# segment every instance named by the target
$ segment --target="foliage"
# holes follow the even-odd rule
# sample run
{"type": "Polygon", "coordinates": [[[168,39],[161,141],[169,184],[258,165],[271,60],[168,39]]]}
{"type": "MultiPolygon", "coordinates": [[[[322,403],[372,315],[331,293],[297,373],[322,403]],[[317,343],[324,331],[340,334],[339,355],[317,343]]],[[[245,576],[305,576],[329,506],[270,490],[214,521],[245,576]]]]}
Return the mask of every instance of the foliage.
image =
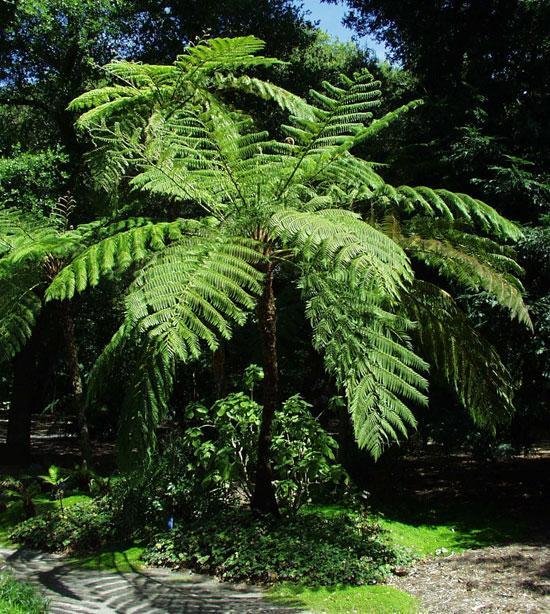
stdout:
{"type": "Polygon", "coordinates": [[[138,538],[146,538],[166,527],[170,516],[184,522],[215,510],[224,504],[220,497],[226,493],[203,487],[204,471],[197,465],[189,446],[183,445],[180,438],[171,438],[162,449],[157,452],[152,462],[135,471],[126,473],[112,480],[111,487],[106,499],[118,535],[121,539],[138,538]]]}
{"type": "MultiPolygon", "coordinates": [[[[367,162],[353,156],[349,150],[377,136],[395,120],[419,106],[414,101],[378,119],[372,119],[380,99],[379,83],[366,73],[323,85],[323,92],[312,91],[310,104],[264,80],[254,86],[239,77],[252,67],[277,65],[277,60],[256,55],[264,44],[253,36],[230,39],[213,39],[188,48],[170,67],[117,62],[107,66],[115,84],[87,92],[72,102],[72,109],[82,112],[78,124],[90,132],[97,146],[90,159],[102,183],[114,190],[128,174],[132,188],[204,213],[196,226],[184,226],[183,236],[168,245],[161,241],[123,253],[127,263],[144,261],[126,295],[126,319],[100,359],[91,379],[91,389],[105,379],[116,357],[133,346],[137,363],[123,408],[127,417],[122,441],[126,464],[148,460],[144,452],[154,448],[156,424],[166,415],[177,363],[188,363],[233,335],[233,329],[244,324],[262,291],[265,271],[284,261],[292,266],[314,331],[314,346],[325,355],[325,365],[346,394],[358,441],[376,458],[389,441],[394,441],[416,423],[409,405],[425,402],[426,363],[415,354],[408,335],[413,325],[399,309],[401,295],[413,279],[411,256],[454,282],[489,292],[523,323],[531,322],[521,299],[517,267],[498,242],[519,238],[519,229],[485,204],[466,195],[445,190],[388,186],[367,162]],[[240,91],[270,99],[292,114],[283,129],[287,140],[279,142],[256,130],[252,119],[229,104],[231,92],[240,91]]],[[[92,246],[57,276],[48,290],[48,299],[67,299],[112,271],[117,258],[117,243],[110,238],[92,246]]],[[[503,393],[501,417],[510,413],[511,398],[503,393]]],[[[494,382],[478,377],[467,385],[492,387],[494,382]]],[[[160,236],[163,225],[151,228],[160,236]]],[[[473,407],[474,420],[482,414],[473,407]]]]}
{"type": "Polygon", "coordinates": [[[389,546],[379,528],[359,515],[345,514],[330,518],[312,513],[304,514],[278,522],[254,519],[248,511],[233,510],[219,514],[211,519],[182,524],[169,533],[158,537],[156,542],[144,556],[149,563],[179,568],[187,566],[198,571],[214,573],[223,580],[262,583],[297,581],[316,586],[321,585],[328,586],[340,584],[357,585],[373,583],[383,579],[400,558],[399,554],[389,546]]]}
{"type": "Polygon", "coordinates": [[[49,466],[47,475],[40,475],[39,477],[44,483],[49,485],[53,490],[55,497],[59,499],[61,511],[63,511],[64,488],[69,477],[68,475],[65,475],[61,468],[55,465],[49,466]]]}
{"type": "Polygon", "coordinates": [[[58,149],[48,149],[37,153],[21,152],[13,152],[11,157],[0,158],[0,202],[4,205],[15,206],[24,211],[44,212],[55,203],[57,197],[62,195],[63,187],[67,179],[67,174],[63,167],[67,161],[66,156],[58,149]]]}
{"type": "MultiPolygon", "coordinates": [[[[150,462],[136,471],[125,474],[113,480],[107,500],[120,539],[145,538],[166,527],[170,520],[183,523],[214,514],[217,509],[226,507],[231,502],[239,504],[245,499],[251,499],[261,407],[244,393],[234,393],[220,400],[209,409],[200,403],[187,406],[185,417],[187,426],[181,434],[173,433],[150,462]]],[[[273,427],[273,467],[278,500],[287,513],[293,514],[314,495],[343,484],[347,477],[341,466],[335,462],[336,443],[311,414],[309,405],[295,395],[286,401],[276,415],[273,427]]],[[[245,380],[250,381],[251,369],[246,370],[245,380]]]]}
{"type": "Polygon", "coordinates": [[[10,572],[3,571],[0,575],[0,610],[5,614],[46,614],[48,611],[48,602],[37,592],[36,588],[29,584],[17,581],[10,572]]]}
{"type": "Polygon", "coordinates": [[[36,513],[34,498],[41,492],[35,479],[29,476],[18,478],[8,476],[0,481],[0,494],[3,500],[6,499],[11,502],[16,501],[20,501],[22,506],[23,513],[25,518],[32,518],[36,513]]]}
{"type": "Polygon", "coordinates": [[[99,501],[91,500],[63,508],[59,507],[53,510],[26,520],[16,526],[9,536],[11,540],[25,547],[53,552],[66,551],[88,551],[98,549],[105,544],[112,542],[114,534],[114,526],[109,510],[99,501]]]}
{"type": "MultiPolygon", "coordinates": [[[[201,405],[192,405],[187,409],[186,418],[198,424],[185,430],[182,442],[188,448],[194,467],[200,467],[204,470],[203,485],[234,497],[236,492],[250,501],[253,491],[257,444],[261,415],[261,406],[243,393],[234,393],[216,402],[209,411],[201,405]]],[[[338,444],[321,426],[316,418],[312,416],[310,405],[296,395],[284,402],[275,415],[272,432],[272,452],[271,456],[277,500],[287,512],[294,514],[319,490],[340,486],[347,478],[344,469],[334,460],[338,444]]],[[[245,381],[250,374],[250,368],[245,371],[245,381]]]]}

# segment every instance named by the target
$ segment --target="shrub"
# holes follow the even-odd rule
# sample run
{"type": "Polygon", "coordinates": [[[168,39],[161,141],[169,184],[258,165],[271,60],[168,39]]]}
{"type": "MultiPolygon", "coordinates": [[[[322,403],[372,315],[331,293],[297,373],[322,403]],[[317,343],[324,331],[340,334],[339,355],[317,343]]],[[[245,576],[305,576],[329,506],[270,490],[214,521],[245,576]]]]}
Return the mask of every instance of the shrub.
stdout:
{"type": "Polygon", "coordinates": [[[188,443],[180,437],[172,437],[166,444],[164,450],[157,453],[152,461],[139,470],[121,476],[112,482],[110,492],[106,498],[117,533],[121,539],[135,537],[146,538],[166,528],[169,518],[174,517],[180,521],[192,519],[220,505],[219,495],[224,494],[209,486],[205,488],[203,473],[190,454],[188,443]]]}
{"type": "Polygon", "coordinates": [[[319,513],[303,513],[279,521],[255,518],[246,510],[230,510],[211,518],[180,526],[168,533],[158,536],[156,543],[146,552],[145,558],[149,563],[176,568],[189,567],[200,572],[213,573],[222,579],[230,581],[244,581],[267,584],[277,581],[301,582],[311,585],[361,584],[378,582],[383,579],[394,565],[403,562],[400,554],[387,543],[382,529],[359,514],[344,513],[328,517],[319,513]]]}
{"type": "Polygon", "coordinates": [[[2,572],[0,575],[0,612],[8,614],[44,614],[48,611],[47,602],[36,590],[32,585],[17,581],[10,572],[2,572]]]}
{"type": "MultiPolygon", "coordinates": [[[[210,410],[196,403],[186,409],[187,420],[196,422],[196,426],[188,428],[183,437],[184,444],[188,446],[197,465],[201,467],[205,476],[203,483],[230,494],[237,494],[249,501],[252,495],[261,412],[261,406],[245,393],[237,392],[217,401],[210,410]]],[[[342,484],[348,480],[343,467],[335,462],[337,443],[321,426],[311,413],[311,406],[297,394],[287,400],[274,416],[271,453],[276,493],[279,504],[289,512],[294,513],[310,499],[315,490],[325,486],[342,484]]]]}
{"type": "Polygon", "coordinates": [[[90,501],[83,503],[78,503],[63,510],[58,508],[53,511],[30,518],[17,525],[10,535],[10,539],[14,542],[29,548],[50,551],[87,551],[95,549],[113,540],[115,532],[111,514],[102,501],[90,501]]]}
{"type": "MultiPolygon", "coordinates": [[[[197,403],[186,407],[187,429],[180,435],[172,436],[150,462],[137,471],[126,474],[114,481],[108,499],[113,521],[122,540],[133,537],[146,538],[165,529],[170,518],[180,522],[192,522],[222,507],[249,500],[252,490],[261,408],[249,395],[238,391],[218,401],[210,408],[197,403]]],[[[284,509],[293,515],[318,489],[345,483],[347,477],[342,467],[335,461],[336,441],[326,432],[312,415],[308,404],[298,396],[293,396],[285,402],[275,418],[273,427],[272,454],[277,496],[284,509]]],[[[250,366],[245,375],[249,381],[259,376],[250,366]]]]}

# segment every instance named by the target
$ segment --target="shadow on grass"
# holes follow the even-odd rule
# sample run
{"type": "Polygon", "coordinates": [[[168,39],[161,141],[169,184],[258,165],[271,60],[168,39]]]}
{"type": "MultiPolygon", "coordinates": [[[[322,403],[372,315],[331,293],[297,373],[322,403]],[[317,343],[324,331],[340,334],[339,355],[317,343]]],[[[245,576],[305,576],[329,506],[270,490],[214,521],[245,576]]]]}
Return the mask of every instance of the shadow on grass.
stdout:
{"type": "Polygon", "coordinates": [[[141,558],[144,549],[138,546],[126,547],[128,548],[116,547],[106,548],[90,554],[70,557],[67,562],[70,565],[84,569],[98,571],[112,571],[118,573],[137,573],[142,569],[143,565],[141,558]]]}

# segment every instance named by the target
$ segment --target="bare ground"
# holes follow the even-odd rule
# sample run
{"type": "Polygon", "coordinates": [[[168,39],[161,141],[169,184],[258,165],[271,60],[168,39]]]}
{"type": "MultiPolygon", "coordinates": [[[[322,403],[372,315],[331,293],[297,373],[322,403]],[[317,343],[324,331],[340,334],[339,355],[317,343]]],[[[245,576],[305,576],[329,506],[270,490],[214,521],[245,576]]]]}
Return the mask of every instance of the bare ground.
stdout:
{"type": "Polygon", "coordinates": [[[419,598],[422,612],[452,614],[480,612],[520,614],[550,612],[550,548],[545,545],[513,544],[467,551],[462,554],[421,561],[404,576],[392,578],[390,584],[419,598]]]}

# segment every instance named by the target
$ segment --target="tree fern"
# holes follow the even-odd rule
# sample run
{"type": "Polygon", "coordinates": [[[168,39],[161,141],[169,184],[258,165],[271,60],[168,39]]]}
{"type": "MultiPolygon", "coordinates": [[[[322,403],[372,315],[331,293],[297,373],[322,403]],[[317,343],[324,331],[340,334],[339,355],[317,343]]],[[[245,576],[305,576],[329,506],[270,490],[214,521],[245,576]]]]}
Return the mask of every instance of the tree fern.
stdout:
{"type": "MultiPolygon", "coordinates": [[[[279,262],[288,262],[305,299],[317,349],[324,354],[327,367],[346,394],[358,441],[375,456],[415,424],[412,407],[426,402],[426,363],[414,352],[415,337],[425,356],[449,374],[449,380],[479,421],[489,410],[487,390],[493,390],[495,402],[510,406],[494,389],[507,378],[497,364],[499,375],[478,380],[473,370],[482,353],[477,343],[471,363],[457,355],[445,363],[443,342],[426,337],[426,327],[437,315],[441,333],[446,326],[464,330],[464,324],[449,306],[437,305],[432,315],[418,306],[403,310],[415,298],[413,264],[418,259],[459,283],[490,291],[522,321],[528,322],[514,263],[496,241],[516,239],[520,230],[487,205],[466,195],[425,188],[393,187],[385,183],[373,164],[353,156],[351,148],[379,135],[380,131],[419,104],[415,101],[381,118],[373,118],[380,101],[379,85],[368,72],[312,92],[309,103],[247,73],[249,67],[271,65],[274,60],[255,56],[263,44],[252,36],[236,39],[215,39],[189,48],[168,68],[117,62],[107,68],[120,84],[82,95],[71,108],[86,111],[80,123],[89,129],[99,148],[98,166],[108,168],[105,177],[113,186],[128,175],[131,188],[196,211],[198,207],[217,221],[183,229],[180,220],[148,224],[107,237],[79,257],[52,283],[48,297],[67,297],[97,282],[102,275],[135,264],[137,272],[127,294],[124,326],[100,362],[103,370],[124,338],[132,344],[140,361],[124,405],[132,441],[144,437],[135,449],[143,447],[160,416],[165,415],[176,362],[196,359],[205,348],[214,349],[242,323],[255,306],[267,357],[265,417],[274,410],[276,391],[273,279],[279,262]],[[239,91],[272,101],[290,113],[282,142],[257,129],[252,118],[229,103],[226,91],[239,91]]],[[[259,452],[258,476],[266,460],[265,449],[259,452]]],[[[498,363],[489,350],[486,366],[498,363]]]]}

